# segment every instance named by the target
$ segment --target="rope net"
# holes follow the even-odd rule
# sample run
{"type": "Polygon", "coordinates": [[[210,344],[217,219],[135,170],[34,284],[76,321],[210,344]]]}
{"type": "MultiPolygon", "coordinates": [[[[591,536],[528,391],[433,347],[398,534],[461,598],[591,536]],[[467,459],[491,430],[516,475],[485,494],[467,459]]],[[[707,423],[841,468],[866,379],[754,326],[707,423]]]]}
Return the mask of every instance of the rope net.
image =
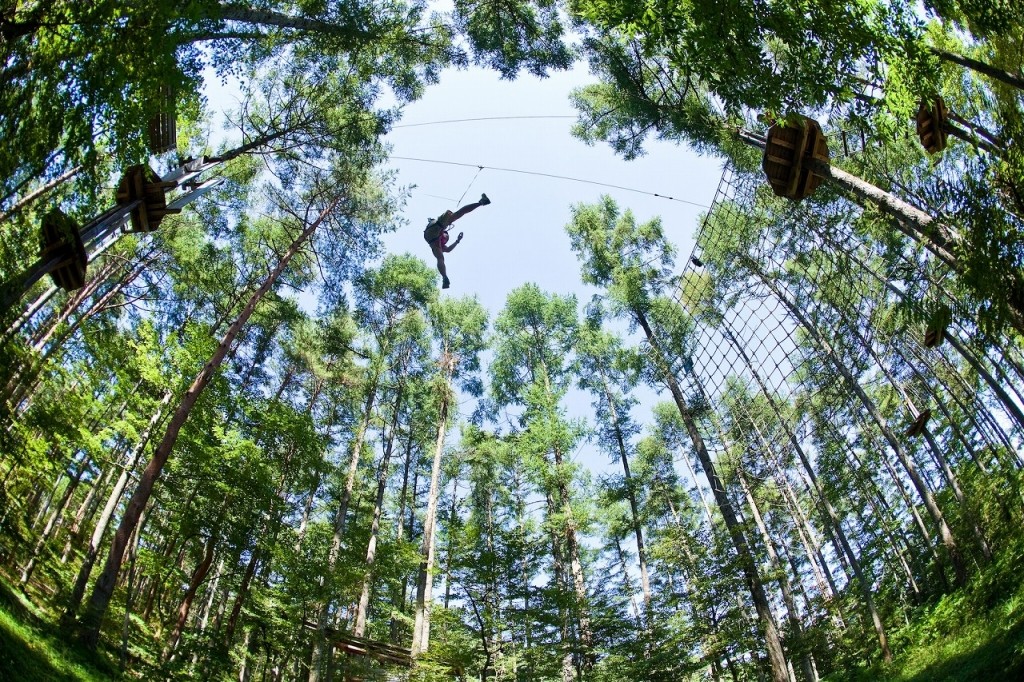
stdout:
{"type": "Polygon", "coordinates": [[[901,592],[918,592],[921,574],[930,572],[925,562],[940,555],[935,520],[924,513],[923,496],[938,497],[962,546],[982,541],[963,502],[961,474],[978,471],[994,480],[1019,469],[1024,375],[1017,350],[992,340],[963,324],[943,327],[945,342],[933,348],[923,345],[931,309],[956,306],[955,296],[944,287],[952,275],[911,241],[879,233],[858,205],[828,191],[798,204],[774,197],[760,173],[743,172],[727,165],[714,200],[699,229],[696,247],[677,277],[672,299],[689,313],[692,327],[684,345],[671,349],[681,357],[676,370],[686,389],[689,406],[735,508],[750,513],[743,491],[753,485],[761,512],[777,541],[810,586],[804,589],[828,601],[831,589],[822,579],[823,569],[846,564],[822,505],[822,496],[835,508],[841,522],[856,528],[862,560],[874,577],[887,574],[901,592]]]}

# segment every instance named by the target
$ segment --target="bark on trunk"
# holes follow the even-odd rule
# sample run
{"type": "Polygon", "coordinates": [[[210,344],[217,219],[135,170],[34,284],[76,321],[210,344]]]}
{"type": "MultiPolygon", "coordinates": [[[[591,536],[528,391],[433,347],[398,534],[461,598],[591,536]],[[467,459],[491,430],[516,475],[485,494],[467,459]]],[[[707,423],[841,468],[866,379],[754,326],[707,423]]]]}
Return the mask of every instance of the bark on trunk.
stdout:
{"type": "Polygon", "coordinates": [[[27,584],[37,564],[37,560],[57,526],[59,520],[63,515],[69,504],[72,496],[80,483],[81,479],[88,467],[88,463],[83,461],[80,465],[74,477],[70,478],[58,506],[50,516],[33,549],[31,557],[24,567],[18,584],[22,586],[27,584]]]}
{"type": "MultiPolygon", "coordinates": [[[[375,367],[368,387],[366,400],[361,421],[351,445],[349,456],[349,467],[346,479],[346,483],[333,524],[334,530],[325,576],[333,572],[340,554],[347,521],[348,510],[352,496],[360,462],[363,442],[371,420],[380,378],[380,367],[375,367]]],[[[325,598],[320,607],[318,617],[318,633],[317,642],[310,668],[309,682],[318,682],[325,657],[332,655],[332,650],[328,650],[326,641],[331,601],[325,598]]],[[[320,583],[322,587],[325,582],[323,575],[320,583]]]]}
{"type": "Polygon", "coordinates": [[[1024,78],[984,62],[961,55],[937,48],[931,47],[930,51],[941,59],[975,71],[1018,89],[1024,89],[1024,78]]]}
{"type": "MultiPolygon", "coordinates": [[[[769,532],[761,513],[745,472],[741,465],[736,468],[737,477],[766,550],[771,570],[778,578],[778,583],[786,609],[787,617],[794,638],[799,642],[802,638],[803,630],[793,593],[793,588],[787,570],[783,567],[773,538],[769,532]]],[[[817,682],[816,668],[812,656],[809,652],[805,652],[801,657],[801,664],[805,679],[811,682],[817,682]]]]}
{"type": "Polygon", "coordinates": [[[308,33],[318,33],[348,40],[338,48],[347,51],[372,42],[380,37],[379,33],[305,17],[288,15],[268,10],[253,9],[247,6],[231,4],[222,4],[217,7],[212,18],[267,27],[296,30],[308,33]]]}
{"type": "MultiPolygon", "coordinates": [[[[0,223],[6,222],[11,216],[23,209],[41,196],[52,190],[71,179],[82,170],[83,166],[74,166],[52,180],[41,186],[35,190],[27,194],[11,206],[11,208],[0,214],[0,223]]],[[[0,26],[5,25],[0,22],[0,26]]]]}
{"type": "Polygon", "coordinates": [[[612,420],[612,426],[623,469],[628,502],[630,507],[631,519],[637,546],[637,552],[644,606],[644,621],[645,629],[649,631],[653,627],[652,599],[643,533],[639,518],[638,506],[625,443],[614,398],[609,389],[603,369],[601,375],[602,384],[612,420]]]}
{"type": "Polygon", "coordinates": [[[70,600],[64,615],[64,622],[67,626],[73,622],[82,600],[104,536],[129,478],[150,438],[160,421],[174,393],[168,390],[164,395],[157,409],[135,447],[130,454],[95,526],[74,586],[70,600]]]}
{"type": "MultiPolygon", "coordinates": [[[[770,392],[748,356],[745,349],[734,336],[731,330],[724,328],[723,330],[732,345],[738,352],[766,398],[771,404],[774,412],[784,426],[788,438],[803,467],[815,496],[835,534],[839,538],[838,551],[846,554],[857,578],[864,602],[875,630],[885,661],[890,663],[892,657],[885,630],[873,599],[870,585],[864,581],[861,567],[858,558],[853,554],[838,516],[821,487],[808,457],[802,445],[778,408],[774,394],[770,392]]],[[[807,541],[813,538],[809,522],[803,514],[792,491],[789,491],[793,506],[796,510],[801,523],[798,527],[804,542],[808,549],[808,559],[824,574],[833,596],[839,593],[827,564],[823,558],[815,563],[807,541]],[[804,535],[803,527],[806,527],[809,538],[804,535]]],[[[836,601],[840,619],[845,620],[841,610],[841,605],[836,601]]],[[[784,479],[788,491],[788,481],[780,471],[779,476],[784,479]]],[[[815,545],[815,550],[820,556],[820,549],[815,545]]]]}
{"type": "Polygon", "coordinates": [[[164,659],[169,661],[173,656],[185,627],[191,608],[194,599],[200,586],[205,579],[211,568],[217,539],[215,535],[211,535],[206,544],[203,558],[194,570],[190,581],[178,610],[176,625],[172,632],[165,652],[164,659]]]}
{"type": "Polygon", "coordinates": [[[404,385],[400,384],[397,390],[393,412],[392,426],[386,441],[378,474],[377,488],[373,515],[371,523],[371,530],[366,552],[365,563],[365,572],[352,635],[363,638],[365,632],[375,558],[387,481],[389,477],[390,463],[404,391],[404,385]]]}
{"type": "Polygon", "coordinates": [[[225,647],[229,649],[231,647],[243,604],[254,576],[256,567],[261,557],[261,553],[258,547],[252,551],[236,596],[225,628],[224,639],[225,647]]]}

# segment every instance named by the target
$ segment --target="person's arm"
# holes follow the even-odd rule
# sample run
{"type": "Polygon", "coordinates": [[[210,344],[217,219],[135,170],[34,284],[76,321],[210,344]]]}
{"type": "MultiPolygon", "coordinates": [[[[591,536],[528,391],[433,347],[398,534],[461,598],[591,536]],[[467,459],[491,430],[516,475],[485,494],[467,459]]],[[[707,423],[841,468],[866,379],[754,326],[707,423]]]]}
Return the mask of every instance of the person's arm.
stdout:
{"type": "Polygon", "coordinates": [[[464,233],[460,232],[455,242],[449,246],[446,246],[444,249],[445,253],[450,252],[461,242],[464,233]]]}

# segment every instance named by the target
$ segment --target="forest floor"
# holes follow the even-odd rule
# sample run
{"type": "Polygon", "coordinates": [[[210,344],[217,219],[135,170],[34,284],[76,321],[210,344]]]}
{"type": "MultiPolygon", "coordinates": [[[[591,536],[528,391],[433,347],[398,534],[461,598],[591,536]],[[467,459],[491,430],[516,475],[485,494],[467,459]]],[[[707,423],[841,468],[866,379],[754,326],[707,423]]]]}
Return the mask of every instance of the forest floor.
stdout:
{"type": "MultiPolygon", "coordinates": [[[[834,672],[825,678],[828,682],[861,682],[884,680],[891,682],[980,682],[1024,679],[1024,588],[1023,584],[985,609],[977,592],[970,589],[946,596],[936,604],[921,611],[911,624],[892,634],[897,658],[891,666],[834,672]]],[[[113,667],[66,641],[55,622],[39,611],[5,581],[0,578],[0,679],[22,682],[98,682],[122,677],[113,667]]]]}
{"type": "Polygon", "coordinates": [[[892,664],[832,674],[825,678],[830,682],[995,682],[1024,680],[1024,583],[1018,571],[1024,556],[1019,551],[1008,551],[996,565],[975,575],[965,588],[943,597],[933,604],[921,607],[907,625],[891,633],[891,643],[895,658],[892,664]]]}
{"type": "Polygon", "coordinates": [[[64,639],[56,625],[39,612],[17,591],[4,581],[0,579],[0,679],[22,682],[97,682],[116,678],[118,674],[112,670],[104,670],[97,666],[94,656],[80,650],[64,639]]]}

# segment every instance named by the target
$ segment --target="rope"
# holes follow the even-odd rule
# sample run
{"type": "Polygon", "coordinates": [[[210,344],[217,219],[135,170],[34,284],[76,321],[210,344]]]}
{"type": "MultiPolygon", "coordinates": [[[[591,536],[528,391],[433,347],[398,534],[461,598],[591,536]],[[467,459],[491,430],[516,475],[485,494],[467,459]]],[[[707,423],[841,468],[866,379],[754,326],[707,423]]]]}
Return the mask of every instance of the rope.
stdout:
{"type": "Polygon", "coordinates": [[[540,172],[506,168],[485,166],[475,164],[409,157],[399,156],[390,156],[391,159],[470,167],[476,167],[480,170],[487,169],[497,171],[539,176],[613,188],[621,190],[665,199],[706,209],[710,206],[653,192],[602,182],[540,172]]]}
{"type": "Polygon", "coordinates": [[[459,199],[456,203],[456,206],[460,206],[464,197],[483,169],[483,166],[479,166],[477,172],[473,177],[462,194],[459,199]]]}

